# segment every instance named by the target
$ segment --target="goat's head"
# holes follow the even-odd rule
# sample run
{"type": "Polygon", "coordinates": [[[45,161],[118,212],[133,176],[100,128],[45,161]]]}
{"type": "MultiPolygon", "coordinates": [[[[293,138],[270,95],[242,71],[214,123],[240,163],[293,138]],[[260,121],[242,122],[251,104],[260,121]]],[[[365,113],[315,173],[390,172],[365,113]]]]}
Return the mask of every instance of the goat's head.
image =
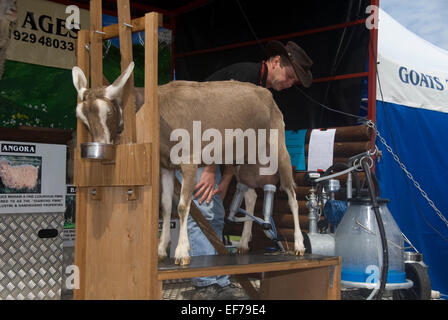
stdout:
{"type": "Polygon", "coordinates": [[[76,67],[72,68],[73,82],[75,87],[80,101],[77,105],[76,110],[76,116],[86,125],[90,132],[94,142],[113,143],[117,133],[121,132],[123,128],[122,105],[122,98],[123,88],[132,73],[134,66],[134,62],[131,62],[125,71],[110,85],[106,87],[101,87],[90,89],[87,88],[87,80],[84,74],[80,68],[76,67]]]}

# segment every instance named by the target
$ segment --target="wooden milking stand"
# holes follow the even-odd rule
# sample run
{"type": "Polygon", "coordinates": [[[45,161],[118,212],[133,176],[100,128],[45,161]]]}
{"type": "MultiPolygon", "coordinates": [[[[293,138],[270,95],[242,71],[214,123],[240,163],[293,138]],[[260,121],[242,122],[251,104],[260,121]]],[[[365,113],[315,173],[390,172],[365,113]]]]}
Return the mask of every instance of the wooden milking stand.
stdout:
{"type": "Polygon", "coordinates": [[[234,275],[252,298],[271,299],[339,299],[340,280],[340,257],[302,256],[289,255],[269,256],[264,255],[228,256],[228,252],[204,218],[192,204],[191,213],[220,255],[215,257],[194,257],[190,266],[182,267],[164,263],[158,264],[157,247],[158,241],[159,191],[159,126],[160,116],[158,102],[158,27],[162,20],[159,13],[148,13],[144,17],[130,20],[130,0],[117,0],[119,24],[102,28],[102,0],[90,0],[90,31],[81,30],[78,35],[78,65],[91,82],[91,87],[103,86],[102,53],[102,40],[120,36],[121,68],[123,72],[132,60],[132,32],[145,31],[145,102],[136,119],[133,89],[134,83],[132,74],[124,90],[124,128],[119,144],[115,145],[115,156],[113,161],[93,161],[80,159],[80,144],[92,139],[82,121],[77,121],[77,148],[75,152],[75,184],[77,188],[75,264],[79,269],[79,289],[74,290],[74,299],[161,299],[162,280],[227,274],[234,275]],[[255,290],[244,275],[250,273],[264,273],[259,292],[255,290]]]}
{"type": "Polygon", "coordinates": [[[89,134],[83,123],[78,120],[77,127],[77,147],[75,158],[75,184],[77,188],[77,209],[75,260],[80,272],[80,288],[74,291],[74,299],[159,299],[161,295],[161,282],[157,280],[157,257],[159,194],[159,115],[157,90],[158,60],[158,27],[161,16],[157,13],[148,13],[144,17],[131,21],[129,0],[117,0],[119,24],[102,28],[101,0],[92,0],[90,6],[91,23],[90,32],[83,30],[79,32],[78,49],[78,64],[85,74],[87,78],[91,77],[91,87],[103,86],[102,53],[102,40],[120,36],[121,66],[123,72],[133,59],[131,33],[145,30],[145,103],[141,110],[141,121],[136,123],[133,88],[134,84],[132,75],[124,90],[124,130],[121,136],[121,143],[115,146],[115,161],[105,162],[84,160],[80,159],[80,144],[89,141],[89,134]],[[90,41],[89,51],[85,48],[90,41]]]}

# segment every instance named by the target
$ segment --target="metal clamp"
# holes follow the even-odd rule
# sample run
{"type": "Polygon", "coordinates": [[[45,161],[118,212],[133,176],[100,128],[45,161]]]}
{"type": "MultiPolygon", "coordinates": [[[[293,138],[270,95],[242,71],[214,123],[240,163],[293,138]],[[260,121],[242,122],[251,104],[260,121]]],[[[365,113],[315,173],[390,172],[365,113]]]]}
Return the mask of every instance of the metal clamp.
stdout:
{"type": "Polygon", "coordinates": [[[138,200],[138,195],[137,188],[133,187],[129,187],[126,192],[126,196],[128,201],[138,200]]]}
{"type": "Polygon", "coordinates": [[[91,188],[88,190],[89,198],[92,200],[101,200],[101,189],[93,188],[91,188]]]}
{"type": "Polygon", "coordinates": [[[245,185],[241,183],[237,183],[236,190],[234,197],[230,206],[228,220],[234,222],[244,222],[249,220],[249,218],[247,217],[235,217],[235,215],[239,212],[244,196],[244,195],[248,189],[249,188],[245,185]]]}

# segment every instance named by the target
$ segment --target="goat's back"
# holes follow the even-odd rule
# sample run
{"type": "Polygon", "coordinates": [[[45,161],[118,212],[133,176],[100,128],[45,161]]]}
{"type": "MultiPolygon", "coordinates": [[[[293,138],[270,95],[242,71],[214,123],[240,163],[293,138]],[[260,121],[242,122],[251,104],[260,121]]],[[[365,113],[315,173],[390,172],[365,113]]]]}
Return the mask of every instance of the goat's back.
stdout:
{"type": "MultiPolygon", "coordinates": [[[[208,129],[218,130],[222,137],[226,137],[226,129],[240,129],[244,132],[248,129],[253,130],[266,129],[269,137],[269,129],[277,129],[279,133],[279,141],[284,141],[284,124],[282,114],[268,89],[249,83],[234,81],[197,82],[187,81],[174,81],[158,87],[160,116],[161,116],[160,129],[161,153],[161,159],[168,158],[170,149],[176,142],[169,139],[174,129],[185,129],[193,139],[193,126],[200,124],[201,137],[204,131],[208,129]]],[[[143,96],[142,92],[136,92],[136,100],[143,96]]]]}
{"type": "Polygon", "coordinates": [[[202,130],[213,128],[219,130],[237,128],[245,129],[250,128],[254,129],[269,128],[273,109],[279,110],[273,99],[270,90],[248,83],[233,81],[199,82],[183,81],[175,81],[159,87],[159,101],[161,116],[168,123],[171,128],[184,128],[191,127],[193,121],[201,121],[202,130]]]}

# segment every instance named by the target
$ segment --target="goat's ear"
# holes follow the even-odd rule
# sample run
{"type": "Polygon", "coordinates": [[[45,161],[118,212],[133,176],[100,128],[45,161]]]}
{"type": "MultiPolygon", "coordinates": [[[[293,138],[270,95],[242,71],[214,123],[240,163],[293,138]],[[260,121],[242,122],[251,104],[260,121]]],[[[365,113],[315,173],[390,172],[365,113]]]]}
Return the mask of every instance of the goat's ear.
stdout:
{"type": "Polygon", "coordinates": [[[113,100],[117,98],[121,98],[122,90],[127,81],[131,75],[134,68],[134,62],[131,62],[127,68],[114,82],[114,83],[107,87],[105,93],[106,98],[113,100]]]}
{"type": "Polygon", "coordinates": [[[83,98],[83,93],[87,87],[87,81],[86,77],[83,72],[80,68],[75,66],[72,70],[72,76],[74,85],[78,93],[79,98],[82,100],[83,98]]]}

